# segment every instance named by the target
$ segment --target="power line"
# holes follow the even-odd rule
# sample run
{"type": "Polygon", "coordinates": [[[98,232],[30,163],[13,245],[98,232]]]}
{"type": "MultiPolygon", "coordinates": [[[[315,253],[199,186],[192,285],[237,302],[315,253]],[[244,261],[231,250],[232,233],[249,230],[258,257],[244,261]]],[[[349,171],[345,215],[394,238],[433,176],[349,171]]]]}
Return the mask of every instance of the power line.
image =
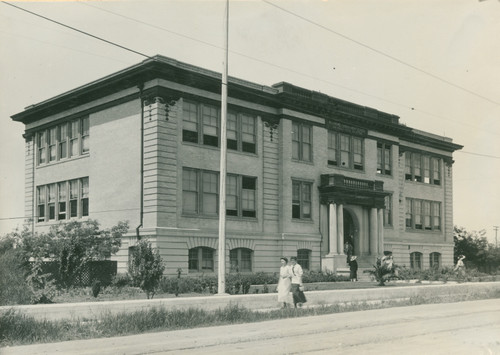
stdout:
{"type": "MultiPolygon", "coordinates": [[[[383,101],[415,111],[417,110],[413,107],[386,99],[375,95],[370,94],[351,88],[330,82],[321,78],[314,77],[296,70],[272,63],[239,52],[229,51],[232,53],[259,62],[291,72],[312,79],[334,86],[383,101]]],[[[62,23],[28,10],[22,8],[7,2],[3,2],[3,3],[41,18],[78,32],[112,45],[150,59],[151,57],[145,54],[94,35],[62,23]]],[[[224,49],[223,47],[204,41],[158,26],[107,10],[82,2],[78,2],[80,3],[93,8],[121,17],[132,21],[164,31],[219,49],[224,49]]],[[[418,110],[418,112],[450,121],[482,130],[482,129],[466,123],[456,121],[421,110],[418,110]]],[[[284,9],[265,0],[262,1],[279,8],[294,15],[296,14],[284,9]]],[[[321,27],[324,27],[307,19],[303,18],[305,20],[321,27]]],[[[484,130],[485,132],[496,135],[496,133],[484,130]]]]}
{"type": "Polygon", "coordinates": [[[483,154],[470,152],[464,151],[463,150],[459,150],[456,152],[467,154],[478,156],[485,157],[489,158],[500,159],[500,157],[499,156],[495,156],[483,154]]]}
{"type": "Polygon", "coordinates": [[[493,100],[475,92],[436,75],[413,65],[393,56],[359,41],[316,22],[296,13],[286,9],[271,2],[267,0],[262,0],[263,2],[275,7],[287,13],[334,34],[359,45],[372,51],[410,68],[429,76],[435,79],[473,95],[496,105],[500,105],[500,102],[493,100]]]}
{"type": "MultiPolygon", "coordinates": [[[[319,77],[314,77],[296,70],[266,61],[237,51],[228,50],[233,54],[258,62],[303,76],[312,79],[337,87],[382,101],[405,108],[412,111],[417,111],[426,115],[443,119],[452,122],[457,123],[477,129],[479,129],[487,133],[495,135],[500,135],[500,134],[479,128],[473,125],[461,122],[458,122],[448,118],[427,112],[423,110],[404,104],[393,101],[355,89],[334,83],[319,77]]],[[[131,21],[150,27],[203,44],[218,49],[223,50],[225,49],[221,46],[189,36],[183,34],[175,31],[143,21],[112,11],[93,5],[87,2],[78,1],[78,3],[131,21]]]]}
{"type": "Polygon", "coordinates": [[[148,58],[152,58],[152,57],[143,53],[134,50],[129,48],[107,40],[76,28],[65,24],[47,17],[28,10],[10,3],[3,1],[1,2],[5,4],[15,8],[46,20],[67,28],[93,38],[120,48],[141,56],[148,58]]]}

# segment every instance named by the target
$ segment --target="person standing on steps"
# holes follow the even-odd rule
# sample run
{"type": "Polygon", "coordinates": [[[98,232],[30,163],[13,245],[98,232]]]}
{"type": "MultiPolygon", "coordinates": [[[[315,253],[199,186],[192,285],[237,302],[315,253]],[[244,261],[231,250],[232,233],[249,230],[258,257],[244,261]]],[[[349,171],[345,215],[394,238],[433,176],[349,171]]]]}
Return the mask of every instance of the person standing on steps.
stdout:
{"type": "Polygon", "coordinates": [[[357,280],[358,282],[357,277],[358,264],[356,260],[358,258],[355,256],[351,256],[349,264],[350,270],[350,278],[351,282],[356,282],[357,280]]]}

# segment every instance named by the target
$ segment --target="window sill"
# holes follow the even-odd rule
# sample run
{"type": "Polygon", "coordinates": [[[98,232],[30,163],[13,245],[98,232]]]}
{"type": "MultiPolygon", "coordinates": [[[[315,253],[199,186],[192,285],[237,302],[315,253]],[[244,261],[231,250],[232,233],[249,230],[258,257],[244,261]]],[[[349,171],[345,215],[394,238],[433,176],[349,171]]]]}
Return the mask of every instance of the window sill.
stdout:
{"type": "Polygon", "coordinates": [[[301,223],[308,224],[314,224],[314,220],[310,219],[304,219],[292,218],[291,222],[301,223]]]}
{"type": "Polygon", "coordinates": [[[67,158],[65,158],[51,162],[47,163],[39,164],[37,164],[36,168],[39,169],[47,168],[53,166],[66,163],[72,161],[77,161],[77,160],[86,158],[90,157],[90,153],[86,153],[75,157],[67,158]]]}
{"type": "Polygon", "coordinates": [[[294,159],[292,157],[292,162],[297,163],[305,164],[309,165],[314,166],[314,161],[309,161],[294,159]]]}

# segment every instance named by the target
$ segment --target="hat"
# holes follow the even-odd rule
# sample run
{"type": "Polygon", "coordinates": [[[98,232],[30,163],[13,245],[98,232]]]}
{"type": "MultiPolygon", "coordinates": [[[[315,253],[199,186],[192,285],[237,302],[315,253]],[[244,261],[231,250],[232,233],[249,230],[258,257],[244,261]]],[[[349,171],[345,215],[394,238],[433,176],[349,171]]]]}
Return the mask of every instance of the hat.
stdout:
{"type": "Polygon", "coordinates": [[[350,260],[353,261],[357,259],[357,256],[351,256],[350,260]]]}

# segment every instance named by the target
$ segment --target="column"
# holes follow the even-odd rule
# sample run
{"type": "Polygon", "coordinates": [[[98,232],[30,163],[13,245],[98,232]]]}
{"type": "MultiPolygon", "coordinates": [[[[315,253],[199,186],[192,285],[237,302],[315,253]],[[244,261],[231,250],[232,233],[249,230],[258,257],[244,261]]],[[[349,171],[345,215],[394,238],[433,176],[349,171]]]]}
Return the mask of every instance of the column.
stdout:
{"type": "Polygon", "coordinates": [[[382,209],[377,209],[378,219],[378,249],[381,254],[383,253],[384,249],[384,224],[383,226],[384,210],[382,209]]]}
{"type": "Polygon", "coordinates": [[[378,240],[377,236],[378,232],[378,223],[377,209],[375,208],[371,208],[370,213],[370,253],[373,257],[378,255],[378,240]]]}
{"type": "Polygon", "coordinates": [[[337,248],[337,215],[336,217],[337,211],[336,204],[334,203],[330,203],[329,206],[329,255],[335,255],[338,253],[337,248]]]}
{"type": "Polygon", "coordinates": [[[344,236],[343,215],[343,204],[339,204],[337,210],[337,239],[338,245],[337,243],[338,249],[338,254],[343,255],[344,245],[344,236]]]}

